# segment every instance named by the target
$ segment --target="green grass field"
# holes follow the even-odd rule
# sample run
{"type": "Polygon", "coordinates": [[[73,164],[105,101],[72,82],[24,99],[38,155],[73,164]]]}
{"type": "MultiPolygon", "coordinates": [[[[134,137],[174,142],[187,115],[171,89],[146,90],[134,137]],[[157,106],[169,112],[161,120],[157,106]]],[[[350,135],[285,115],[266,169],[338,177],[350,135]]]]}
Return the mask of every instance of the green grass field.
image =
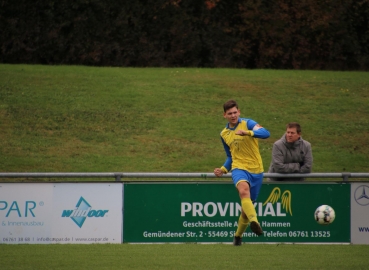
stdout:
{"type": "Polygon", "coordinates": [[[123,245],[105,244],[81,245],[56,245],[0,245],[1,263],[1,269],[320,269],[368,269],[368,258],[369,246],[357,245],[308,245],[268,244],[264,245],[258,244],[245,244],[240,247],[224,244],[173,244],[139,245],[121,244],[123,245]]]}
{"type": "Polygon", "coordinates": [[[94,245],[0,245],[1,258],[0,260],[2,269],[368,269],[367,255],[369,251],[369,246],[333,245],[252,245],[245,245],[238,247],[222,244],[211,244],[207,245],[195,244],[132,245],[126,244],[120,245],[104,244],[94,245]]]}
{"type": "Polygon", "coordinates": [[[368,172],[369,144],[369,77],[367,72],[296,71],[270,70],[174,68],[123,68],[70,66],[10,65],[0,65],[0,171],[6,172],[210,172],[225,161],[225,154],[218,135],[226,123],[223,117],[222,104],[231,97],[240,103],[241,116],[254,119],[271,132],[270,139],[259,141],[265,170],[269,168],[272,144],[284,134],[286,122],[299,121],[303,129],[303,137],[312,143],[314,159],[313,172],[368,172]]]}

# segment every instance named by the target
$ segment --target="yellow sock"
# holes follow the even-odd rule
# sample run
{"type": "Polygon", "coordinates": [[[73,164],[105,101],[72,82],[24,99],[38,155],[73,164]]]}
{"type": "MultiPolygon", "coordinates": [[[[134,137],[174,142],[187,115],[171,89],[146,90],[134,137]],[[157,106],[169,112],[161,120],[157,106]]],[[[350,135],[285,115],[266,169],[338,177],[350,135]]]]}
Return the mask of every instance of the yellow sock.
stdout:
{"type": "Polygon", "coordinates": [[[241,201],[242,209],[246,215],[249,221],[251,222],[255,221],[258,222],[257,218],[257,214],[256,213],[255,208],[250,198],[242,198],[241,201]]]}
{"type": "Polygon", "coordinates": [[[246,218],[245,220],[242,216],[242,213],[239,218],[237,232],[236,230],[235,236],[242,237],[243,234],[247,228],[249,224],[249,220],[246,218]]]}

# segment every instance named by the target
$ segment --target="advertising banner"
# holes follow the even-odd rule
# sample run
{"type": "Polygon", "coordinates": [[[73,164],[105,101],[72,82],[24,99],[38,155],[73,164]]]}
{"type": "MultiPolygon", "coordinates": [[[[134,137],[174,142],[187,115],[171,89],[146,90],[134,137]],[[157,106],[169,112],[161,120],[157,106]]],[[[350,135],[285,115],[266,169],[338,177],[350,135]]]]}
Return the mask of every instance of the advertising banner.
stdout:
{"type": "Polygon", "coordinates": [[[369,183],[352,183],[351,186],[351,242],[354,244],[369,244],[369,183]]]}
{"type": "Polygon", "coordinates": [[[48,183],[0,183],[0,243],[13,244],[38,243],[38,239],[50,237],[52,234],[52,221],[51,216],[53,208],[52,196],[53,194],[53,185],[48,183]]]}
{"type": "MultiPolygon", "coordinates": [[[[241,210],[240,201],[236,190],[232,183],[216,182],[207,183],[125,183],[123,242],[137,243],[172,242],[232,242],[241,210]]],[[[330,243],[350,243],[350,184],[322,183],[302,183],[296,184],[284,183],[263,184],[258,200],[254,204],[261,225],[265,235],[258,237],[248,229],[243,235],[243,242],[330,243]],[[317,207],[325,204],[330,206],[336,211],[336,217],[333,223],[328,225],[320,225],[315,221],[314,214],[317,207]]]]}
{"type": "Polygon", "coordinates": [[[47,244],[52,243],[121,243],[122,239],[122,184],[118,183],[24,183],[0,183],[0,243],[14,244],[27,243],[47,244]]]}

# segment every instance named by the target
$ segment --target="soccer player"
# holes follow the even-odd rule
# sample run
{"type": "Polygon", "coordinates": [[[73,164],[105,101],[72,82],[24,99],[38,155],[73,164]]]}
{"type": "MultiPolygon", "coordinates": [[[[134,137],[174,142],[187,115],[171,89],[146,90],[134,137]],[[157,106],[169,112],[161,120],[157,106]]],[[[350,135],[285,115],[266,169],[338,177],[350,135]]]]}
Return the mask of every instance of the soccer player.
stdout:
{"type": "Polygon", "coordinates": [[[258,139],[267,139],[270,135],[268,130],[264,128],[252,119],[240,118],[240,111],[235,100],[230,100],[223,104],[224,113],[224,117],[228,122],[226,126],[220,133],[221,138],[227,157],[225,163],[219,168],[214,168],[214,174],[218,177],[231,171],[233,182],[237,189],[240,197],[242,210],[239,218],[237,231],[235,233],[233,244],[237,246],[242,245],[242,236],[249,224],[252,231],[259,236],[263,234],[262,229],[258,221],[256,212],[253,203],[257,198],[262,184],[264,171],[261,156],[259,150],[258,139]]]}

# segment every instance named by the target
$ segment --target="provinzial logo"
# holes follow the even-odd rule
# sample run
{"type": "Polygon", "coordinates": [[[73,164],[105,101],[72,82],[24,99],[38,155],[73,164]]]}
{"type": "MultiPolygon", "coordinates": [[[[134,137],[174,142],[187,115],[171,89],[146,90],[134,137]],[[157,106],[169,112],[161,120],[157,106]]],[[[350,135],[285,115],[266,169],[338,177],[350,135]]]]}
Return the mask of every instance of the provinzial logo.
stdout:
{"type": "MultiPolygon", "coordinates": [[[[201,216],[214,217],[219,214],[222,217],[228,216],[230,217],[237,216],[241,213],[242,209],[241,204],[234,202],[208,202],[204,203],[198,202],[181,202],[181,217],[186,217],[184,216],[191,215],[192,217],[201,216]]],[[[280,187],[275,187],[271,192],[268,198],[264,203],[260,202],[255,202],[253,203],[258,216],[262,216],[281,217],[286,217],[286,214],[290,214],[292,217],[292,195],[290,191],[286,190],[282,193],[280,187]],[[282,209],[285,211],[284,213],[282,209]]]]}
{"type": "Polygon", "coordinates": [[[82,196],[77,203],[75,209],[71,210],[63,210],[62,215],[62,217],[69,217],[81,228],[83,225],[87,217],[104,217],[105,215],[109,210],[93,210],[90,204],[89,204],[82,196]]]}
{"type": "Polygon", "coordinates": [[[282,194],[281,191],[282,190],[278,187],[275,187],[271,192],[268,198],[264,203],[263,206],[268,204],[269,203],[274,204],[280,200],[278,199],[280,199],[282,203],[282,207],[288,214],[289,212],[292,217],[292,209],[291,205],[292,201],[292,196],[290,191],[289,190],[285,190],[282,194]]]}

